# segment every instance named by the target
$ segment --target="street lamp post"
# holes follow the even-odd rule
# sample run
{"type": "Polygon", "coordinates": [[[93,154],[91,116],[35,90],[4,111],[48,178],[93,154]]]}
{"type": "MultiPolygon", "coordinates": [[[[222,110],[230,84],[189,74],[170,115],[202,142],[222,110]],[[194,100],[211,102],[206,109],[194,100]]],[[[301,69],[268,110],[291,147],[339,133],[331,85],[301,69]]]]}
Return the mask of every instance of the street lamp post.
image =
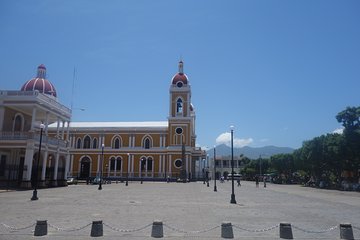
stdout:
{"type": "Polygon", "coordinates": [[[231,160],[232,176],[232,190],[231,199],[230,203],[235,204],[236,204],[235,196],[234,191],[234,165],[233,148],[233,130],[234,132],[233,128],[235,127],[231,126],[230,129],[231,127],[231,160]]]}
{"type": "MultiPolygon", "coordinates": [[[[128,186],[128,171],[127,169],[126,180],[125,186],[128,186]]],[[[128,166],[126,167],[129,167],[130,157],[130,153],[126,154],[128,155],[128,166]]]]}
{"type": "Polygon", "coordinates": [[[142,172],[143,168],[143,160],[145,159],[141,158],[140,164],[141,164],[140,168],[140,172],[141,184],[143,184],[142,172]]]}
{"type": "Polygon", "coordinates": [[[207,159],[206,160],[207,164],[206,173],[206,177],[207,187],[209,187],[209,154],[207,154],[207,159]]]}
{"type": "Polygon", "coordinates": [[[216,146],[214,146],[214,192],[217,192],[216,179],[216,146]]]}
{"type": "Polygon", "coordinates": [[[202,165],[203,169],[202,167],[203,179],[203,184],[205,184],[205,169],[206,171],[205,166],[205,159],[203,159],[202,161],[203,163],[203,167],[202,165]]]}
{"type": "Polygon", "coordinates": [[[102,190],[102,172],[103,168],[104,152],[104,143],[102,143],[102,154],[100,166],[99,181],[99,185],[98,190],[102,190]]]}
{"type": "Polygon", "coordinates": [[[38,180],[38,171],[40,159],[41,150],[42,140],[42,136],[43,130],[45,127],[45,125],[41,123],[40,126],[40,132],[39,149],[37,159],[36,172],[34,186],[33,195],[31,199],[32,200],[38,200],[37,194],[38,180]]]}

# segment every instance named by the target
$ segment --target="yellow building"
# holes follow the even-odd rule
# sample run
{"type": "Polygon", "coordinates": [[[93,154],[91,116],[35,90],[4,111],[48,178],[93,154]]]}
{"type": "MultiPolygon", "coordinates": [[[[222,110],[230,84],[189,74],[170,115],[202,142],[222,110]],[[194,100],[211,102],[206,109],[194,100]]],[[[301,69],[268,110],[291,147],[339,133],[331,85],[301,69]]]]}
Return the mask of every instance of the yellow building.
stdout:
{"type": "Polygon", "coordinates": [[[191,100],[191,87],[187,76],[183,71],[183,62],[179,61],[179,71],[171,80],[169,94],[169,115],[167,121],[150,122],[70,122],[72,111],[58,101],[55,87],[46,77],[46,69],[44,65],[40,65],[37,70],[37,76],[24,84],[20,91],[14,91],[0,90],[0,185],[15,185],[30,189],[36,179],[41,187],[66,185],[67,176],[72,176],[85,179],[101,175],[113,179],[124,179],[124,178],[156,180],[169,176],[173,178],[188,178],[193,179],[198,176],[202,176],[199,166],[201,159],[205,158],[205,152],[196,147],[195,120],[195,112],[191,100]]]}
{"type": "MultiPolygon", "coordinates": [[[[195,120],[195,112],[191,100],[191,87],[187,77],[183,70],[183,62],[179,61],[179,72],[172,78],[170,86],[169,115],[167,121],[153,122],[70,122],[70,164],[69,175],[84,179],[97,176],[101,173],[103,177],[114,179],[122,179],[126,177],[140,179],[164,179],[168,176],[175,178],[195,178],[199,170],[195,167],[206,154],[201,149],[196,147],[195,120]]],[[[55,128],[54,124],[50,127],[55,128]]]]}

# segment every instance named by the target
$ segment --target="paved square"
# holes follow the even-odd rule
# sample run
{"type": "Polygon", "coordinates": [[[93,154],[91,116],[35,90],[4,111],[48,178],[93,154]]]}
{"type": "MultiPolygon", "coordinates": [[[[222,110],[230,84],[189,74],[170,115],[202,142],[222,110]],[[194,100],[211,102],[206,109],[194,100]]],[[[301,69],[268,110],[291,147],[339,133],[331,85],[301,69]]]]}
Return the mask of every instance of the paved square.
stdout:
{"type": "Polygon", "coordinates": [[[90,235],[92,221],[103,220],[104,236],[95,239],[150,239],[153,220],[159,220],[163,221],[164,239],[221,239],[221,222],[232,222],[235,239],[279,239],[279,223],[284,222],[291,223],[294,239],[340,239],[339,223],[351,223],[353,227],[354,237],[360,240],[360,192],[346,192],[306,188],[296,185],[283,185],[267,184],[267,189],[261,185],[257,189],[254,182],[242,182],[242,187],[237,187],[235,182],[235,192],[237,204],[230,204],[231,182],[217,183],[217,192],[213,192],[213,180],[208,188],[203,182],[183,183],[146,182],[129,182],[129,187],[122,183],[115,183],[103,185],[103,190],[99,191],[96,185],[76,185],[62,188],[42,189],[38,191],[39,201],[30,201],[32,191],[0,192],[0,239],[93,239],[90,235]],[[34,225],[37,220],[48,220],[48,235],[41,237],[33,237],[34,225]],[[27,227],[29,228],[18,230],[15,229],[27,227]]]}

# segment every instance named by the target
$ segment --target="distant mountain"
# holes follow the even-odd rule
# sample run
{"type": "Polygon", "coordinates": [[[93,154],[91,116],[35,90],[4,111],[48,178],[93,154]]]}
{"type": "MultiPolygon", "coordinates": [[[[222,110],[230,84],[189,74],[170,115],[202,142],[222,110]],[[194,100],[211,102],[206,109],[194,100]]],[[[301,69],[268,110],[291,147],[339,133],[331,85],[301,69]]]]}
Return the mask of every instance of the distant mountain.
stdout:
{"type": "MultiPolygon", "coordinates": [[[[247,157],[251,159],[257,159],[261,156],[263,158],[269,158],[273,155],[280,154],[284,154],[293,153],[294,149],[287,147],[279,147],[273,146],[257,147],[257,148],[245,146],[246,147],[238,148],[234,148],[234,156],[239,156],[242,154],[247,157]]],[[[221,145],[217,146],[216,147],[216,155],[219,156],[231,156],[231,148],[224,144],[221,145]]],[[[213,156],[213,148],[207,151],[210,157],[212,158],[213,156]]]]}

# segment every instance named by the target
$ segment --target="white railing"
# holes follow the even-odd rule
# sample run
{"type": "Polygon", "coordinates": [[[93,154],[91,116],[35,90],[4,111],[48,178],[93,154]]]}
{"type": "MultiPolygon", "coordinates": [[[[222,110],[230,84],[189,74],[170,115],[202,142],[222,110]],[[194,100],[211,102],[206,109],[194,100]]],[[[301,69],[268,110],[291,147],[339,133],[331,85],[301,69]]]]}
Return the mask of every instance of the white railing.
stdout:
{"type": "Polygon", "coordinates": [[[69,115],[71,114],[71,110],[65,106],[59,103],[55,97],[45,94],[38,92],[40,91],[34,90],[36,91],[2,91],[1,90],[0,95],[5,96],[16,96],[33,97],[48,104],[52,106],[56,109],[58,109],[64,112],[69,115]]]}
{"type": "MultiPolygon", "coordinates": [[[[40,141],[40,134],[36,133],[26,132],[0,132],[0,140],[5,140],[9,141],[16,140],[25,140],[32,139],[38,141],[40,141]]],[[[48,143],[48,144],[62,147],[66,147],[66,143],[64,140],[51,137],[50,137],[43,135],[42,138],[42,142],[44,143],[48,143]]]]}

